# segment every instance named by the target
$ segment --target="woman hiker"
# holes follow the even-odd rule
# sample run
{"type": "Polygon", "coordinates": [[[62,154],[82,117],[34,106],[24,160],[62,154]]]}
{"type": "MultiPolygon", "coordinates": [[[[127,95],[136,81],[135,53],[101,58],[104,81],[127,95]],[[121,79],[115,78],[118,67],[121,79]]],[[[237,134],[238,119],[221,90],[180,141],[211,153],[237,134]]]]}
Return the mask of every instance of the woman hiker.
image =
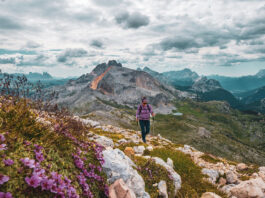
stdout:
{"type": "Polygon", "coordinates": [[[142,104],[138,105],[138,107],[136,113],[136,121],[140,123],[142,138],[143,142],[146,143],[146,136],[150,131],[150,113],[154,118],[155,114],[152,109],[151,105],[147,103],[147,101],[146,97],[143,97],[142,100],[142,104]]]}

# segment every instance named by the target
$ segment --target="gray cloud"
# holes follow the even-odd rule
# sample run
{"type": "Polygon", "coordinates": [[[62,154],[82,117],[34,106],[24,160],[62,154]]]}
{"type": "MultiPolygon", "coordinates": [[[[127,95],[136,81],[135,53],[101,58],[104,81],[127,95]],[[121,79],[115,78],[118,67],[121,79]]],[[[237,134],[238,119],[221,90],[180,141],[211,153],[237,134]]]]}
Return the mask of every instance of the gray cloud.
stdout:
{"type": "Polygon", "coordinates": [[[105,6],[115,6],[120,4],[125,0],[93,0],[93,1],[96,5],[105,6]]]}
{"type": "Polygon", "coordinates": [[[103,48],[104,46],[103,42],[99,40],[95,39],[91,41],[90,46],[92,46],[98,48],[103,48]]]}
{"type": "Polygon", "coordinates": [[[21,29],[23,28],[20,24],[10,18],[8,18],[4,16],[0,16],[0,29],[12,30],[21,29]]]}
{"type": "Polygon", "coordinates": [[[136,29],[141,27],[142,26],[146,26],[148,25],[150,21],[147,15],[142,15],[142,14],[138,12],[131,13],[131,14],[127,12],[125,12],[118,14],[115,18],[116,22],[122,26],[124,28],[131,28],[136,29]]]}
{"type": "Polygon", "coordinates": [[[36,48],[41,47],[41,44],[38,43],[33,41],[28,41],[26,44],[26,48],[36,48]]]}
{"type": "Polygon", "coordinates": [[[63,63],[67,61],[69,58],[78,57],[83,57],[87,55],[87,51],[81,48],[76,48],[74,49],[68,48],[59,55],[57,57],[57,61],[59,62],[63,62],[63,63]]]}
{"type": "Polygon", "coordinates": [[[170,38],[167,38],[163,39],[160,43],[161,48],[166,51],[169,50],[173,49],[173,48],[181,50],[185,50],[189,48],[196,48],[200,46],[200,44],[195,41],[194,38],[190,37],[191,38],[185,37],[174,37],[170,38]]]}
{"type": "Polygon", "coordinates": [[[17,58],[21,61],[20,62],[16,64],[19,67],[29,67],[34,66],[47,67],[54,66],[54,64],[47,63],[47,61],[49,58],[49,57],[42,54],[40,54],[36,56],[32,56],[25,58],[23,57],[25,56],[21,56],[17,58]]]}
{"type": "Polygon", "coordinates": [[[15,58],[13,57],[9,58],[0,58],[0,64],[15,64],[16,62],[15,58]]]}

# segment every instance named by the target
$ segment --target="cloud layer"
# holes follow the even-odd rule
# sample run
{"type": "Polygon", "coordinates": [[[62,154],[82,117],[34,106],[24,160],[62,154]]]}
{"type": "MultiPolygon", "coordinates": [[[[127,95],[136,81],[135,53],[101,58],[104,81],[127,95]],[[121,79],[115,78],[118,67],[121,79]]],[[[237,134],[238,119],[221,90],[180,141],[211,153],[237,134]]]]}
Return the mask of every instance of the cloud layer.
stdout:
{"type": "Polygon", "coordinates": [[[180,70],[186,67],[205,75],[215,73],[227,75],[243,75],[256,73],[260,69],[265,68],[265,7],[264,2],[257,0],[229,0],[200,1],[194,0],[187,1],[181,0],[92,0],[71,1],[67,0],[28,0],[24,1],[14,0],[10,1],[0,1],[0,67],[3,71],[12,72],[47,71],[56,76],[77,76],[91,71],[96,64],[115,58],[127,67],[134,68],[147,66],[158,71],[180,70]]]}

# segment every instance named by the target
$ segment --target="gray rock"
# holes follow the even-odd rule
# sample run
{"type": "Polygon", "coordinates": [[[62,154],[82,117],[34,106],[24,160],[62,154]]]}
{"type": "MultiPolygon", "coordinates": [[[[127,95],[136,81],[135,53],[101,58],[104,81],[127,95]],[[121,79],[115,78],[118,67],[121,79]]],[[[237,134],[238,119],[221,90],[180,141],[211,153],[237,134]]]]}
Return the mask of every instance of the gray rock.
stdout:
{"type": "Polygon", "coordinates": [[[123,144],[129,142],[125,139],[122,139],[118,140],[119,145],[120,144],[123,144]]]}
{"type": "Polygon", "coordinates": [[[135,152],[135,154],[143,155],[144,151],[145,151],[145,147],[143,146],[134,146],[133,148],[135,152]]]}
{"type": "Polygon", "coordinates": [[[167,158],[167,164],[173,168],[174,168],[174,166],[173,162],[171,158],[167,158]]]}
{"type": "Polygon", "coordinates": [[[201,197],[202,198],[222,198],[220,196],[212,192],[205,192],[207,193],[203,193],[201,197]]]}
{"type": "Polygon", "coordinates": [[[173,180],[175,188],[175,196],[176,194],[181,187],[181,178],[179,174],[175,172],[175,170],[164,161],[160,158],[156,157],[152,157],[152,159],[154,159],[156,163],[166,168],[169,173],[171,176],[173,180]]]}
{"type": "Polygon", "coordinates": [[[133,167],[137,166],[132,162],[132,160],[126,156],[123,152],[118,149],[113,149],[115,150],[107,150],[103,151],[103,157],[105,161],[103,165],[103,169],[104,171],[107,175],[109,183],[112,183],[118,179],[122,178],[125,183],[129,188],[133,190],[137,197],[142,198],[150,198],[149,194],[145,192],[145,183],[143,179],[133,167]]]}
{"type": "Polygon", "coordinates": [[[164,198],[168,198],[167,187],[166,182],[163,180],[161,180],[158,184],[159,195],[163,197],[164,198]]]}
{"type": "Polygon", "coordinates": [[[261,167],[259,167],[259,171],[261,172],[265,172],[265,166],[261,167]]]}
{"type": "Polygon", "coordinates": [[[149,151],[153,151],[153,147],[150,145],[149,147],[148,145],[146,149],[149,151]]]}
{"type": "Polygon", "coordinates": [[[93,140],[99,144],[105,147],[105,148],[110,147],[112,147],[113,149],[114,145],[113,140],[104,136],[101,136],[97,135],[93,137],[93,140]]]}
{"type": "Polygon", "coordinates": [[[202,137],[209,138],[211,137],[211,132],[207,130],[203,127],[199,127],[198,131],[198,135],[202,137]]]}
{"type": "Polygon", "coordinates": [[[211,169],[203,168],[202,171],[202,173],[209,176],[209,178],[208,178],[211,183],[215,184],[217,180],[217,179],[219,176],[219,172],[215,170],[211,169]]]}
{"type": "Polygon", "coordinates": [[[233,184],[237,183],[238,179],[237,175],[232,171],[228,171],[226,174],[227,183],[232,184],[233,184]]]}

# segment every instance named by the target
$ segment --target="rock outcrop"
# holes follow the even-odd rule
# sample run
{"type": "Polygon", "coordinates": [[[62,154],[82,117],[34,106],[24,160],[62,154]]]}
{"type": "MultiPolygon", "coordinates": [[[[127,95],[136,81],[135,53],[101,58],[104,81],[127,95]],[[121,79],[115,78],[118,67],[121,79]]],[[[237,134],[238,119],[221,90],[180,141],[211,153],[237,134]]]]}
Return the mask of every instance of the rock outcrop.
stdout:
{"type": "Polygon", "coordinates": [[[113,149],[115,150],[107,150],[103,151],[103,157],[105,161],[104,165],[103,163],[103,168],[106,173],[108,177],[108,182],[113,183],[119,179],[123,179],[123,180],[128,187],[134,192],[137,197],[142,198],[150,198],[149,194],[145,192],[145,183],[143,179],[133,167],[137,167],[136,166],[129,157],[126,156],[122,151],[118,149],[113,149]]]}
{"type": "Polygon", "coordinates": [[[112,198],[136,198],[136,196],[134,192],[130,189],[128,187],[124,182],[123,179],[119,179],[117,180],[110,186],[109,191],[109,197],[112,198]]]}

